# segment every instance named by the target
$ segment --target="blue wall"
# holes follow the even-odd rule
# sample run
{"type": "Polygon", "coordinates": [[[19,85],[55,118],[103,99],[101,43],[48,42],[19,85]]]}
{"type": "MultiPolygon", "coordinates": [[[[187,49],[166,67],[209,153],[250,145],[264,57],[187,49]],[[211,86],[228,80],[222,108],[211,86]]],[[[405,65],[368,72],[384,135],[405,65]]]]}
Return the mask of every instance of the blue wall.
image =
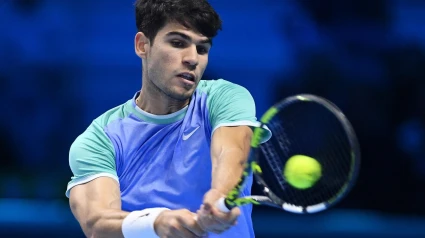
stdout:
{"type": "MultiPolygon", "coordinates": [[[[223,78],[245,86],[255,98],[258,116],[271,104],[277,100],[296,93],[314,93],[332,100],[344,111],[354,126],[361,144],[363,160],[358,184],[346,199],[333,210],[316,216],[300,217],[269,209],[256,208],[253,217],[258,235],[266,237],[306,237],[313,234],[317,237],[340,237],[349,233],[353,237],[424,237],[425,201],[425,25],[425,2],[398,0],[355,1],[317,0],[302,1],[292,0],[234,1],[210,0],[224,21],[223,30],[215,40],[205,78],[223,78]]],[[[25,232],[50,232],[52,237],[81,234],[78,225],[69,210],[64,193],[71,174],[68,167],[68,151],[71,143],[99,114],[129,99],[141,86],[140,60],[134,55],[133,40],[135,29],[132,1],[0,0],[0,237],[26,237],[25,232]],[[16,233],[5,233],[9,226],[16,227],[16,233]]]]}

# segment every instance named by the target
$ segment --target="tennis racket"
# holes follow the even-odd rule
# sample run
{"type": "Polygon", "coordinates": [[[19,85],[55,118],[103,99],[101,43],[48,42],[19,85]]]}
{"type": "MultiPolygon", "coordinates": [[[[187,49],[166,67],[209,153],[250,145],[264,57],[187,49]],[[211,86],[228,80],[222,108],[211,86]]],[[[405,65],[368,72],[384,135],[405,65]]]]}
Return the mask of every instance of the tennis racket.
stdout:
{"type": "Polygon", "coordinates": [[[360,149],[355,133],[350,123],[340,109],[331,102],[321,97],[307,94],[301,94],[286,98],[267,110],[260,120],[261,126],[254,128],[250,154],[243,174],[238,184],[226,197],[219,200],[216,205],[222,212],[227,212],[234,207],[249,204],[270,206],[294,213],[314,213],[322,211],[336,204],[348,193],[355,183],[360,165],[360,149]],[[312,187],[300,189],[290,185],[284,175],[284,170],[287,160],[295,155],[303,155],[313,158],[321,164],[321,176],[312,187]],[[264,195],[241,197],[240,194],[243,189],[245,178],[253,173],[256,181],[262,188],[264,195]],[[266,128],[270,129],[272,136],[267,142],[260,144],[266,132],[266,128]]]}

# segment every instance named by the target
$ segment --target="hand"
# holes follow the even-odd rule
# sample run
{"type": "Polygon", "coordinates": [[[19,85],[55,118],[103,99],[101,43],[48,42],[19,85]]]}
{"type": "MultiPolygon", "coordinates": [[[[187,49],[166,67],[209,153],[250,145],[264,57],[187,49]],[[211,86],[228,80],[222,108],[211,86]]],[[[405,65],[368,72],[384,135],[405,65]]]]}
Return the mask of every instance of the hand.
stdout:
{"type": "Polygon", "coordinates": [[[185,209],[179,210],[173,210],[165,211],[161,212],[157,218],[154,223],[154,228],[157,235],[162,238],[192,238],[201,237],[207,233],[203,230],[202,230],[194,218],[197,215],[185,209]]]}
{"type": "Polygon", "coordinates": [[[204,230],[208,232],[212,232],[218,234],[219,234],[227,230],[237,223],[237,219],[240,214],[240,208],[236,207],[232,209],[227,213],[222,212],[217,209],[215,205],[219,198],[224,197],[224,194],[215,189],[210,189],[205,195],[203,204],[200,209],[197,213],[197,221],[200,227],[204,230]]]}

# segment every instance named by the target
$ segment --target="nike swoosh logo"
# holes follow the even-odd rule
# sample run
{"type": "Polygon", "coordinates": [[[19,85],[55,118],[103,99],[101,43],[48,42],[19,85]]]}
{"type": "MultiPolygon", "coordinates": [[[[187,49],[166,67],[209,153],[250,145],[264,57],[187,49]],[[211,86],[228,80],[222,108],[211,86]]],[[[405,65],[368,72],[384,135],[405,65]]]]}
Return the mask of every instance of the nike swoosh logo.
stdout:
{"type": "Polygon", "coordinates": [[[184,141],[190,138],[200,127],[199,125],[198,127],[196,127],[193,131],[188,134],[184,135],[186,134],[183,134],[183,139],[184,141]]]}

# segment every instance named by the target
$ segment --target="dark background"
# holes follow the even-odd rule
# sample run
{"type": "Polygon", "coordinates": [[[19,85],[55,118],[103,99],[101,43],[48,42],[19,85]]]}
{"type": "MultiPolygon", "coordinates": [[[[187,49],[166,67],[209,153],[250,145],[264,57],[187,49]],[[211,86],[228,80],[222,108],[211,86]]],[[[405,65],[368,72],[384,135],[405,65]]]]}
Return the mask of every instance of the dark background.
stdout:
{"type": "MultiPolygon", "coordinates": [[[[274,101],[298,93],[311,93],[328,98],[341,108],[353,124],[360,141],[362,152],[362,166],[357,185],[347,197],[332,210],[309,216],[291,214],[267,208],[255,208],[253,216],[257,237],[425,237],[425,0],[359,0],[355,1],[327,0],[210,0],[212,4],[221,15],[224,29],[215,40],[205,79],[224,78],[248,88],[256,100],[258,116],[262,114],[274,101]]],[[[65,195],[66,185],[72,175],[68,166],[68,153],[70,144],[89,124],[93,119],[105,111],[128,100],[141,86],[140,60],[134,55],[133,38],[136,32],[132,1],[92,0],[0,0],[0,237],[81,237],[80,228],[70,212],[65,195]]]]}

